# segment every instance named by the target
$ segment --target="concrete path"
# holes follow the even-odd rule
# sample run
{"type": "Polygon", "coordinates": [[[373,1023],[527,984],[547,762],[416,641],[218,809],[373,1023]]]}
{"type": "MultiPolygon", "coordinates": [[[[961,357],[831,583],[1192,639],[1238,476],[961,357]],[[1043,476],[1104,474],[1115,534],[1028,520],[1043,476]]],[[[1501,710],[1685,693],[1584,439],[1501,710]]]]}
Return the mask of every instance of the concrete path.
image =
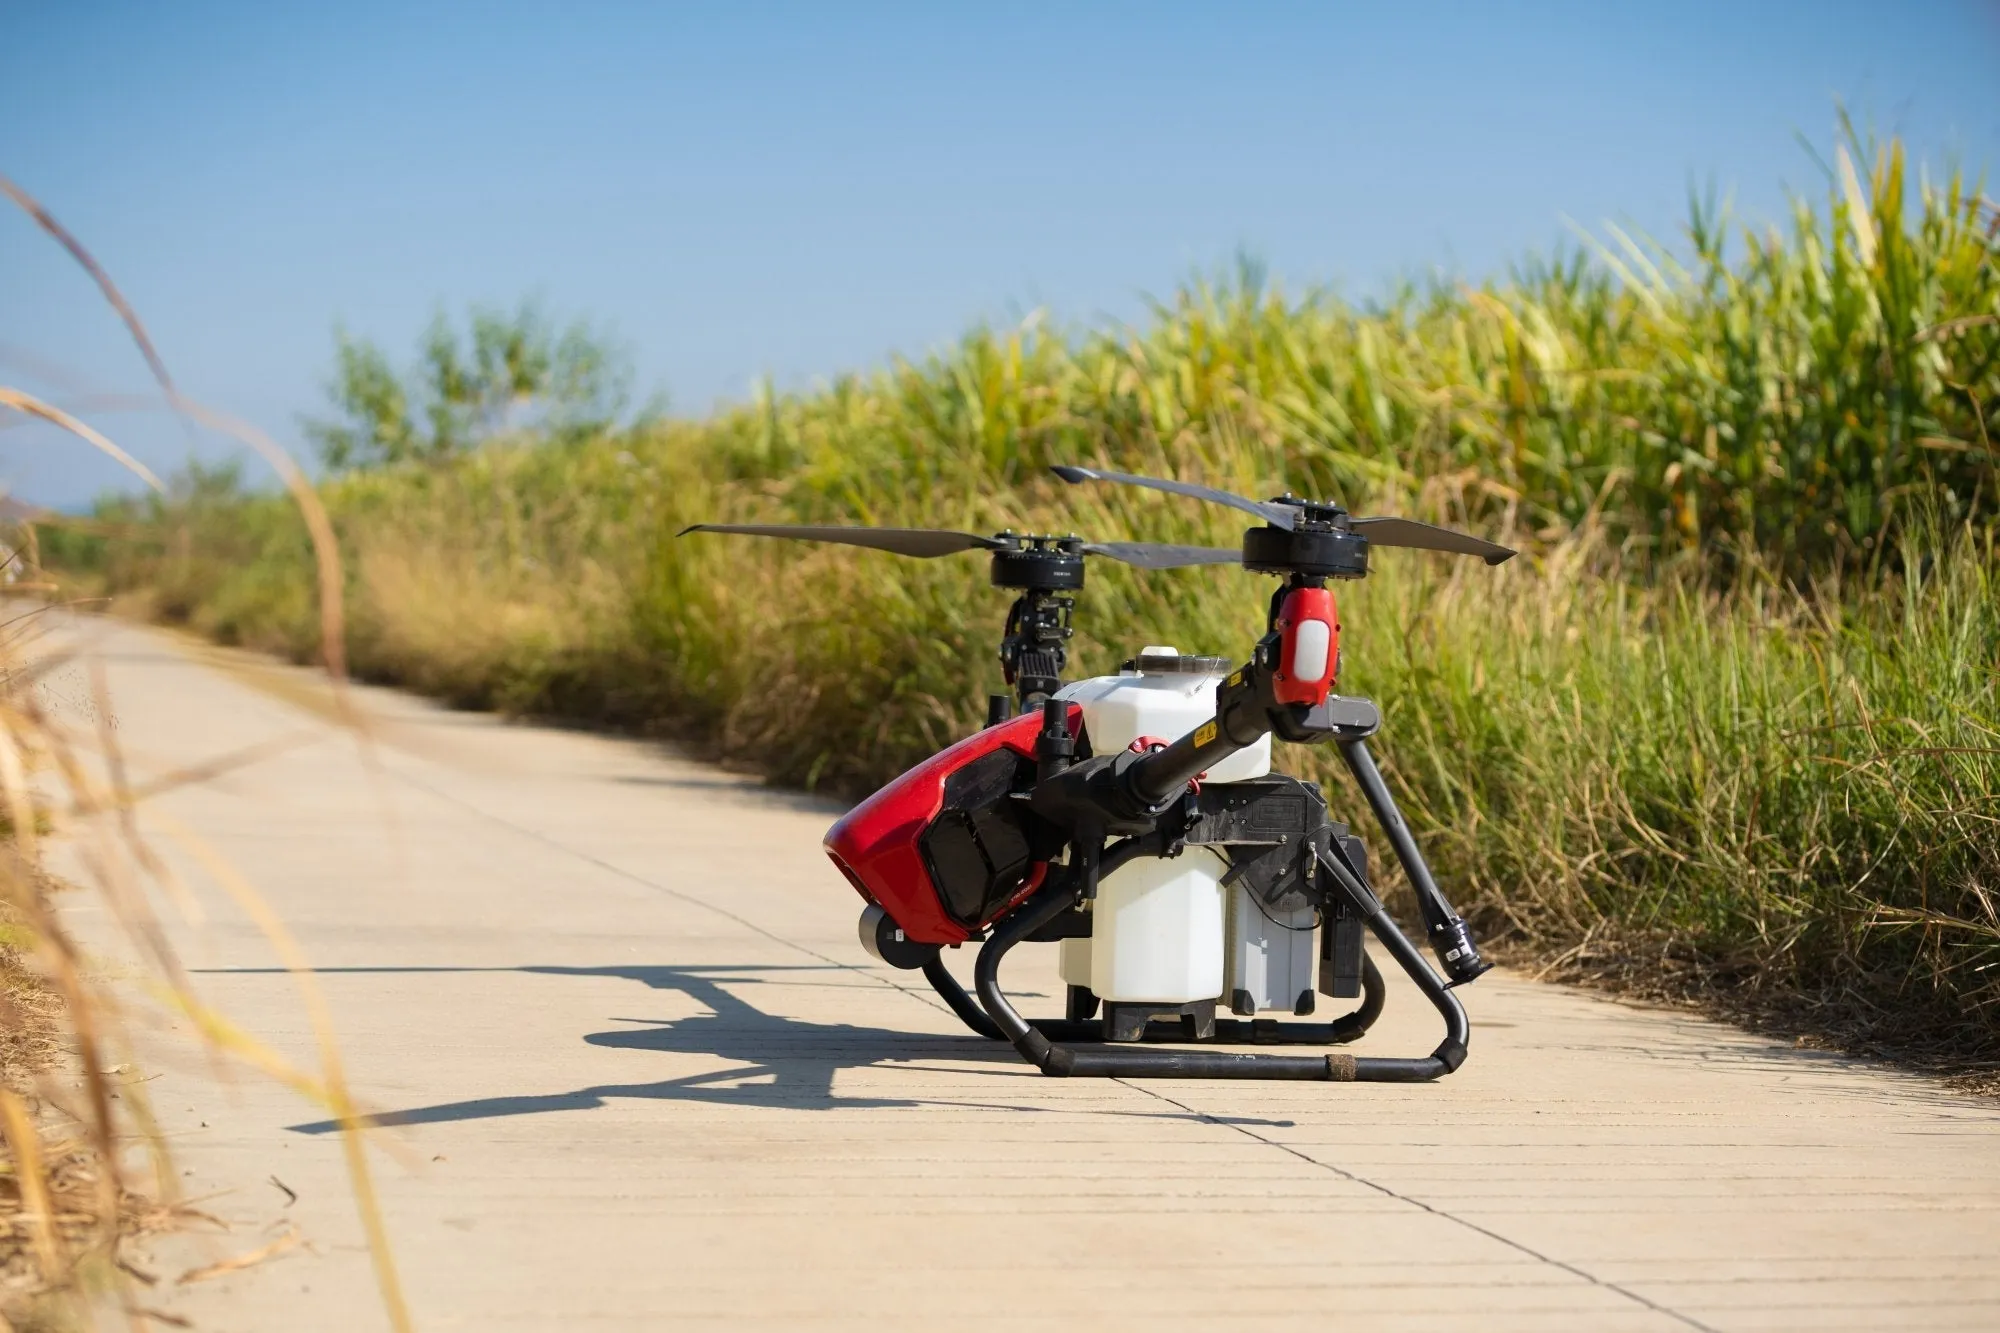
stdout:
{"type": "MultiPolygon", "coordinates": [[[[152,806],[229,858],[296,930],[334,1009],[352,1082],[414,1166],[373,1156],[402,1275],[420,1329],[899,1328],[1668,1330],[2000,1328],[2000,1107],[1907,1076],[1495,973],[1470,990],[1472,1060],[1444,1083],[1422,1087],[1053,1080],[966,1034],[916,977],[871,964],[852,936],[858,902],[818,851],[832,806],[759,787],[649,746],[447,712],[383,691],[360,692],[378,738],[372,766],[331,726],[316,677],[109,624],[88,629],[107,671],[120,740],[137,772],[156,774],[261,743],[284,747],[252,766],[159,798],[152,806]]],[[[223,1087],[187,1047],[148,1037],[141,1055],[188,1189],[233,1230],[153,1244],[154,1304],[217,1330],[350,1330],[384,1327],[335,1135],[312,1106],[254,1076],[223,1087]],[[307,1244],[235,1273],[176,1287],[185,1268],[258,1249],[291,1225],[307,1244]]],[[[314,1058],[296,987],[267,944],[149,816],[208,916],[175,932],[205,996],[295,1059],[314,1058]]],[[[1418,1054],[1435,1044],[1434,1020],[1411,989],[1392,982],[1389,1016],[1359,1050],[1418,1054]]],[[[1030,945],[1010,976],[1054,1008],[1054,948],[1030,945]]],[[[57,707],[89,707],[88,674],[72,665],[49,679],[57,707]]]]}

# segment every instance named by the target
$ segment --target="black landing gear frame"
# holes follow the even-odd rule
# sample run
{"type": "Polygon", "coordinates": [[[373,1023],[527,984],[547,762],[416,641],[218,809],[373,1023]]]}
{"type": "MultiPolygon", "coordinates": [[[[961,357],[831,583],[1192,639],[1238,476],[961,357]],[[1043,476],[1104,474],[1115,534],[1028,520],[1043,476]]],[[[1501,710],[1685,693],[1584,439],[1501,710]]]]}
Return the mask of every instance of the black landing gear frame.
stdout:
{"type": "MultiPolygon", "coordinates": [[[[1104,821],[1085,818],[1071,842],[1070,864],[1053,868],[1045,887],[998,926],[979,951],[975,969],[977,1004],[936,956],[922,968],[929,983],[970,1029],[986,1038],[1007,1040],[1044,1073],[1059,1076],[1184,1077],[1422,1082],[1456,1070],[1467,1056],[1470,1023],[1451,989],[1487,971],[1465,926],[1439,890],[1372,759],[1365,740],[1379,728],[1379,713],[1368,700],[1335,696],[1301,716],[1268,701],[1268,674],[1255,659],[1220,691],[1217,723],[1149,756],[1119,755],[1068,766],[1059,752],[1069,746],[1059,704],[1045,709],[1050,724],[1041,736],[1043,781],[1072,775],[1042,806],[1111,814],[1124,838],[1106,843],[1104,821]],[[1174,855],[1189,829],[1178,792],[1189,777],[1262,736],[1253,715],[1272,712],[1287,740],[1333,739],[1415,890],[1430,941],[1449,979],[1438,974],[1371,891],[1363,868],[1346,854],[1337,836],[1312,839],[1323,917],[1359,920],[1434,1005],[1446,1026],[1444,1041],[1423,1058],[1356,1057],[1342,1052],[1295,1055],[1136,1048],[1105,1043],[1106,1026],[1075,1012],[1062,1019],[1023,1019],[998,986],[999,965],[1016,943],[1062,937],[1065,915],[1094,895],[1099,880],[1135,857],[1174,855]]],[[[1384,1003],[1384,978],[1363,954],[1360,1007],[1326,1024],[1215,1019],[1209,1040],[1225,1044],[1338,1045],[1358,1039],[1379,1017],[1384,1003]]],[[[1143,1043],[1187,1042],[1191,1025],[1171,1020],[1146,1024],[1143,1043]]]]}

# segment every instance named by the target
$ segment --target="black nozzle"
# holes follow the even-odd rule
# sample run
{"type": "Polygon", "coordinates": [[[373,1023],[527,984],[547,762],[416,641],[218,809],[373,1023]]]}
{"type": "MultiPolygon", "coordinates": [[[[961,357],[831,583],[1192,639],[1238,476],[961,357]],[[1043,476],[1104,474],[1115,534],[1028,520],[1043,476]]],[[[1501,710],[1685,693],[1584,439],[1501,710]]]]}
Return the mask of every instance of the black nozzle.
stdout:
{"type": "Polygon", "coordinates": [[[1038,780],[1046,781],[1069,768],[1075,752],[1075,744],[1068,730],[1068,702],[1051,696],[1042,703],[1043,726],[1036,739],[1036,756],[1038,764],[1038,780]]]}
{"type": "Polygon", "coordinates": [[[1468,926],[1462,918],[1454,917],[1429,931],[1429,943],[1453,986],[1470,983],[1494,965],[1481,956],[1473,940],[1468,926]]]}

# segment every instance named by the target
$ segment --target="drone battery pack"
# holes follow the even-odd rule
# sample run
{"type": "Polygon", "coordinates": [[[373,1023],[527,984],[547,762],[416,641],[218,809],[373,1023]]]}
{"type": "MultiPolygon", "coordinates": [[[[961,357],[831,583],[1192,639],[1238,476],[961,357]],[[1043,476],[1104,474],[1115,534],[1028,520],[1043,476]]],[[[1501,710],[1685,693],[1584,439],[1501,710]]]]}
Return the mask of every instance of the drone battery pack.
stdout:
{"type": "MultiPolygon", "coordinates": [[[[1363,989],[1363,963],[1365,947],[1365,926],[1351,909],[1342,906],[1328,910],[1321,939],[1318,984],[1320,992],[1332,998],[1349,999],[1361,996],[1363,989]]],[[[1346,835],[1338,839],[1347,863],[1367,882],[1367,851],[1365,843],[1358,836],[1346,835]]]]}
{"type": "MultiPolygon", "coordinates": [[[[1025,817],[1014,794],[1033,784],[1035,737],[1043,722],[1038,714],[1024,714],[978,732],[912,768],[851,810],[828,831],[823,845],[833,861],[865,900],[882,908],[909,940],[923,945],[961,943],[1007,909],[1035,879],[1025,817]]],[[[1073,737],[1082,729],[1082,711],[1074,706],[1067,711],[1073,737]]]]}
{"type": "Polygon", "coordinates": [[[1313,1012],[1315,981],[1315,911],[1309,904],[1289,911],[1274,911],[1241,881],[1229,887],[1229,925],[1224,996],[1231,1011],[1242,1017],[1275,1009],[1302,1016],[1313,1012]]]}

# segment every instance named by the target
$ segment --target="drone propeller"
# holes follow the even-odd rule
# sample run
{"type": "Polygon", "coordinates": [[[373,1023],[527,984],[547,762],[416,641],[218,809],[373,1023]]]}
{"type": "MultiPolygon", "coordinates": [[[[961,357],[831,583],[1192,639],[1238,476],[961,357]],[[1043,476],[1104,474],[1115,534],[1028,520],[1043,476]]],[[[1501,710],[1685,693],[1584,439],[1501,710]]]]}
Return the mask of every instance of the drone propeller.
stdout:
{"type": "MultiPolygon", "coordinates": [[[[845,544],[920,558],[933,558],[969,550],[1008,551],[1018,549],[1023,539],[1000,536],[991,537],[950,530],[747,524],[696,524],[682,530],[677,536],[699,531],[805,540],[845,544]]],[[[1230,549],[1140,542],[1080,543],[1081,552],[1108,557],[1142,569],[1162,569],[1239,562],[1239,552],[1230,549]]]]}
{"type": "Polygon", "coordinates": [[[815,541],[850,545],[921,558],[933,558],[968,550],[1003,548],[1007,543],[989,537],[947,530],[785,525],[723,524],[695,524],[681,530],[680,537],[695,532],[711,532],[815,541]]]}
{"type": "Polygon", "coordinates": [[[1235,549],[1140,542],[1110,542],[1106,543],[1084,543],[1083,550],[1088,553],[1103,555],[1141,569],[1162,569],[1221,564],[1237,564],[1241,554],[1235,549]]]}
{"type": "Polygon", "coordinates": [[[1383,516],[1350,519],[1350,527],[1368,540],[1371,545],[1420,549],[1479,556],[1489,565],[1499,565],[1517,554],[1514,550],[1456,530],[1406,518],[1383,516]]]}
{"type": "Polygon", "coordinates": [[[1056,465],[1052,469],[1060,478],[1071,484],[1092,480],[1139,486],[1233,507],[1261,518],[1278,527],[1291,531],[1298,515],[1295,508],[1275,503],[1256,501],[1227,492],[1195,484],[1067,465],[1056,465]]]}
{"type": "MultiPolygon", "coordinates": [[[[1515,550],[1451,529],[1401,517],[1342,517],[1344,525],[1372,545],[1420,549],[1480,556],[1490,565],[1499,565],[1516,554],[1515,550]]],[[[1293,532],[1310,507],[1309,502],[1288,500],[1261,502],[1216,489],[1195,484],[1060,464],[1051,469],[1066,482],[1101,481],[1144,487],[1232,507],[1264,519],[1269,525],[1293,532]]]]}

